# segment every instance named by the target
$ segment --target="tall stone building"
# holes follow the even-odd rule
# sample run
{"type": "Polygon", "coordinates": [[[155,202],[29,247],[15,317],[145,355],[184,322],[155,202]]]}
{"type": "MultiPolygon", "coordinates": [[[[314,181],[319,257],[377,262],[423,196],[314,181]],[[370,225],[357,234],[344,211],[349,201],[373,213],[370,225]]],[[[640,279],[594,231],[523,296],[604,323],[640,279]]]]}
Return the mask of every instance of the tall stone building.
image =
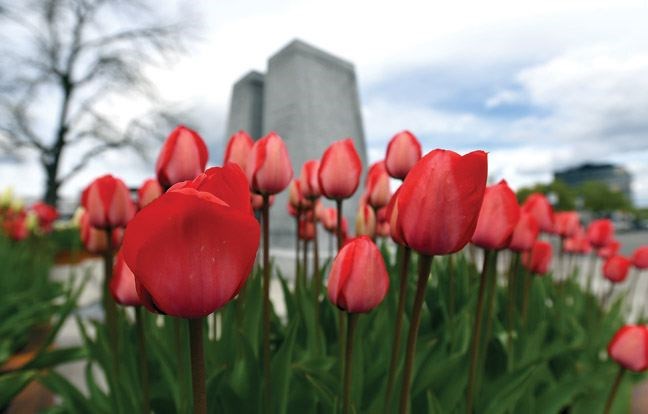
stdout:
{"type": "MultiPolygon", "coordinates": [[[[320,159],[326,148],[334,141],[349,137],[353,138],[365,168],[367,159],[357,84],[354,66],[349,62],[329,54],[299,40],[294,40],[269,58],[266,75],[254,71],[247,74],[234,84],[232,94],[226,132],[228,137],[240,129],[246,130],[256,140],[271,131],[277,132],[285,141],[292,161],[295,177],[299,176],[303,163],[310,159],[320,159]]],[[[271,241],[273,248],[287,248],[290,253],[294,245],[295,222],[287,213],[287,190],[277,196],[271,211],[271,241]]],[[[352,229],[361,189],[360,187],[355,196],[344,204],[344,213],[352,229]]],[[[325,205],[333,205],[325,200],[325,205]]]]}

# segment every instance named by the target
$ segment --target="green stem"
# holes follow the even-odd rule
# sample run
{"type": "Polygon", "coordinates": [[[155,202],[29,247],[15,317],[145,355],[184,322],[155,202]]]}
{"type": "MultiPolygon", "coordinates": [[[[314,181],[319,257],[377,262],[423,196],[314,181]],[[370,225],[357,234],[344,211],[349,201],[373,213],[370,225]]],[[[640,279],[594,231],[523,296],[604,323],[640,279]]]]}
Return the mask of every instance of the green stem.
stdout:
{"type": "Polygon", "coordinates": [[[146,414],[150,413],[150,401],[149,380],[145,330],[145,308],[139,305],[135,310],[137,338],[138,356],[142,395],[142,413],[146,414]]]}
{"type": "Polygon", "coordinates": [[[191,369],[192,377],[193,399],[194,414],[207,414],[204,359],[203,338],[204,318],[198,318],[196,319],[189,319],[190,342],[191,354],[191,369]]]}
{"type": "Polygon", "coordinates": [[[609,414],[615,398],[620,384],[622,380],[625,370],[623,367],[619,367],[619,369],[616,376],[611,388],[609,396],[606,403],[604,414],[609,414]]]}
{"type": "Polygon", "coordinates": [[[317,339],[316,344],[316,352],[319,353],[320,349],[320,343],[319,339],[320,335],[321,325],[319,321],[320,317],[320,295],[322,288],[322,276],[319,267],[319,251],[318,242],[317,221],[315,213],[313,210],[312,221],[314,228],[313,251],[314,255],[313,260],[313,290],[314,312],[314,318],[315,334],[317,339]]]}
{"type": "Polygon", "coordinates": [[[403,375],[403,384],[401,392],[399,412],[404,414],[408,412],[410,396],[410,390],[413,362],[415,354],[416,343],[420,322],[423,303],[433,257],[421,254],[419,262],[419,270],[416,293],[412,313],[412,317],[408,337],[403,375]]]}
{"type": "Polygon", "coordinates": [[[341,249],[343,244],[342,233],[342,223],[343,219],[342,212],[343,212],[342,207],[342,199],[338,199],[337,201],[336,199],[337,217],[337,224],[336,230],[337,238],[337,247],[338,253],[341,249]]]}
{"type": "Polygon", "coordinates": [[[116,304],[110,293],[110,282],[113,270],[114,256],[112,242],[112,229],[106,229],[107,247],[103,255],[104,273],[103,300],[105,320],[108,333],[108,338],[112,356],[111,360],[112,368],[112,373],[117,381],[119,374],[119,341],[117,325],[117,319],[118,317],[116,304]]]}
{"type": "Polygon", "coordinates": [[[495,300],[497,285],[497,265],[498,251],[492,251],[491,254],[490,264],[487,277],[488,283],[488,289],[486,323],[485,335],[481,344],[482,348],[480,354],[482,358],[486,358],[487,347],[492,333],[495,305],[495,300]]]}
{"type": "Polygon", "coordinates": [[[304,239],[303,244],[303,271],[301,277],[299,281],[299,289],[301,290],[305,289],[308,275],[308,253],[309,241],[304,239]]]}
{"type": "Polygon", "coordinates": [[[262,216],[263,232],[263,366],[264,370],[263,399],[265,407],[270,407],[271,401],[270,343],[270,300],[269,296],[270,284],[269,249],[269,196],[265,193],[263,196],[262,216]]]}
{"type": "Polygon", "coordinates": [[[352,357],[354,333],[356,327],[359,314],[349,313],[347,315],[347,335],[345,359],[343,397],[343,413],[346,414],[350,413],[350,398],[351,390],[352,368],[352,357]]]}
{"type": "Polygon", "coordinates": [[[591,293],[592,291],[593,286],[592,285],[594,277],[597,258],[596,250],[593,250],[591,254],[589,265],[589,268],[587,276],[587,287],[586,291],[591,293]]]}
{"type": "Polygon", "coordinates": [[[523,325],[526,325],[527,318],[528,312],[529,300],[530,292],[534,275],[527,269],[525,269],[524,274],[524,287],[522,309],[522,319],[523,325]]]}
{"type": "Polygon", "coordinates": [[[299,227],[299,223],[301,212],[298,208],[295,220],[295,225],[296,223],[295,232],[295,287],[298,283],[300,270],[299,265],[300,248],[299,227]]]}
{"type": "Polygon", "coordinates": [[[475,320],[474,319],[473,335],[470,352],[471,358],[469,373],[467,393],[467,408],[466,413],[472,414],[474,389],[475,385],[478,356],[479,342],[481,334],[484,305],[484,299],[487,281],[487,276],[489,264],[490,252],[485,250],[482,270],[481,274],[475,320]]]}
{"type": "Polygon", "coordinates": [[[392,395],[400,353],[403,316],[406,302],[407,292],[408,271],[411,253],[411,249],[405,246],[399,245],[398,252],[401,259],[399,276],[400,280],[398,304],[393,339],[391,360],[388,372],[388,376],[387,387],[385,397],[385,411],[389,412],[392,401],[391,402],[392,395]]]}
{"type": "Polygon", "coordinates": [[[520,260],[520,252],[513,252],[508,278],[508,298],[507,309],[508,307],[507,318],[508,331],[507,340],[507,351],[509,371],[513,369],[514,360],[513,355],[513,346],[512,341],[515,310],[515,283],[517,279],[520,260]]]}
{"type": "Polygon", "coordinates": [[[184,327],[184,320],[177,318],[172,318],[175,340],[175,351],[177,358],[178,380],[179,401],[178,402],[178,412],[183,413],[188,413],[189,410],[188,405],[189,398],[186,385],[187,381],[185,352],[184,342],[186,333],[184,327]]]}
{"type": "Polygon", "coordinates": [[[455,293],[456,288],[455,286],[456,282],[455,279],[454,270],[453,255],[448,255],[448,261],[447,274],[449,286],[449,301],[448,310],[449,320],[452,321],[454,317],[455,299],[456,294],[455,293]]]}

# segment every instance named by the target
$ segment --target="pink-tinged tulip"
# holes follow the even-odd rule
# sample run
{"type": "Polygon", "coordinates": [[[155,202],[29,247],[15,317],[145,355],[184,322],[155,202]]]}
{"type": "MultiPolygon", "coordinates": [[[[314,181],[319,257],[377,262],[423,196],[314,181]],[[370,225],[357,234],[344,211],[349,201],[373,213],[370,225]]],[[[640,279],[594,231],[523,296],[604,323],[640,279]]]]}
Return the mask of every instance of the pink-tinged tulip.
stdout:
{"type": "Polygon", "coordinates": [[[373,210],[370,206],[365,204],[361,204],[358,209],[358,212],[356,218],[356,236],[365,236],[372,237],[375,235],[376,227],[376,219],[375,214],[373,210]]]}
{"type": "Polygon", "coordinates": [[[370,238],[364,236],[350,240],[340,251],[332,263],[328,284],[328,296],[330,301],[339,308],[350,313],[358,313],[369,312],[380,304],[388,291],[389,279],[382,255],[370,238]]]}
{"type": "Polygon", "coordinates": [[[156,169],[158,181],[164,188],[168,188],[179,182],[193,179],[204,171],[208,158],[208,151],[205,143],[198,133],[182,125],[180,125],[173,130],[166,140],[158,157],[156,164],[156,169]]]}
{"type": "Polygon", "coordinates": [[[90,218],[87,211],[82,214],[79,222],[80,236],[82,242],[85,248],[88,252],[97,254],[105,252],[107,249],[108,243],[107,235],[105,231],[95,228],[90,225],[90,218]]]}
{"type": "Polygon", "coordinates": [[[255,142],[250,152],[246,169],[247,177],[252,191],[259,194],[275,194],[284,190],[290,182],[293,176],[293,171],[288,152],[281,137],[274,132],[271,132],[261,139],[255,142]]]}
{"type": "Polygon", "coordinates": [[[337,209],[333,208],[334,207],[330,207],[324,209],[319,221],[323,224],[324,229],[332,233],[336,232],[337,222],[337,209]]]}
{"type": "Polygon", "coordinates": [[[317,160],[310,160],[305,162],[302,168],[299,181],[301,182],[301,191],[304,197],[311,200],[318,198],[321,194],[318,178],[318,173],[320,162],[317,160]]]}
{"type": "Polygon", "coordinates": [[[15,241],[21,241],[25,239],[29,236],[29,230],[26,223],[26,215],[24,211],[19,213],[13,214],[6,218],[3,222],[3,226],[4,230],[8,237],[15,241]]]}
{"type": "Polygon", "coordinates": [[[222,168],[212,168],[192,181],[175,186],[140,212],[130,223],[124,236],[123,249],[124,259],[135,276],[139,296],[147,309],[183,318],[198,318],[203,317],[222,307],[236,295],[246,280],[252,268],[259,243],[260,228],[251,211],[250,194],[245,176],[237,165],[231,163],[222,168]]]}
{"type": "Polygon", "coordinates": [[[225,152],[223,163],[224,166],[228,163],[235,163],[244,171],[246,171],[248,157],[253,146],[254,142],[250,136],[246,131],[240,130],[231,136],[228,142],[225,152]]]}
{"type": "Polygon", "coordinates": [[[53,224],[59,216],[59,214],[56,208],[52,206],[42,202],[37,202],[31,206],[30,210],[34,212],[38,220],[39,227],[43,232],[48,233],[52,230],[52,226],[53,224]]]}
{"type": "Polygon", "coordinates": [[[411,132],[405,130],[396,134],[389,142],[385,158],[385,166],[389,175],[394,178],[403,180],[422,155],[421,145],[417,139],[411,132]]]}
{"type": "Polygon", "coordinates": [[[614,283],[621,283],[627,278],[628,272],[632,263],[628,258],[621,256],[617,255],[610,258],[604,263],[603,268],[603,276],[610,281],[614,283]]]}
{"type": "Polygon", "coordinates": [[[605,260],[617,255],[621,247],[621,243],[618,241],[613,239],[605,246],[601,248],[597,251],[597,255],[601,258],[605,260]]]}
{"type": "Polygon", "coordinates": [[[389,221],[390,235],[393,241],[396,243],[404,246],[405,244],[404,237],[400,228],[397,224],[398,220],[398,207],[397,203],[398,197],[400,193],[401,188],[400,186],[392,196],[389,203],[385,209],[385,215],[387,220],[389,221]]]}
{"type": "Polygon", "coordinates": [[[289,205],[296,211],[302,211],[308,209],[312,207],[312,202],[304,197],[304,194],[302,188],[302,182],[296,179],[291,182],[289,189],[289,205]]]}
{"type": "Polygon", "coordinates": [[[124,306],[138,306],[142,305],[137,292],[135,280],[133,273],[128,267],[124,260],[121,249],[117,254],[112,276],[109,287],[111,294],[115,301],[115,302],[124,306]]]}
{"type": "Polygon", "coordinates": [[[304,240],[309,241],[313,240],[315,237],[315,226],[312,220],[300,219],[299,222],[298,233],[300,240],[304,240]]]}
{"type": "Polygon", "coordinates": [[[407,246],[420,253],[428,255],[444,255],[459,251],[468,243],[475,229],[485,190],[487,174],[487,154],[483,151],[475,151],[463,156],[451,151],[438,149],[429,153],[418,162],[409,173],[402,186],[397,201],[397,228],[391,230],[401,233],[407,246]]]}
{"type": "Polygon", "coordinates": [[[385,221],[383,222],[378,222],[376,226],[376,235],[380,237],[386,237],[390,236],[390,226],[389,222],[385,221]]]}
{"type": "Polygon", "coordinates": [[[521,211],[520,217],[514,231],[509,245],[509,249],[516,252],[522,252],[529,251],[533,246],[538,236],[540,229],[535,217],[529,213],[525,213],[521,211]]]}
{"type": "Polygon", "coordinates": [[[389,202],[391,198],[391,192],[389,182],[389,176],[385,168],[385,161],[381,161],[373,164],[369,169],[366,181],[366,190],[365,194],[367,203],[375,209],[379,209],[386,206],[389,202]]]}
{"type": "Polygon", "coordinates": [[[599,219],[591,222],[587,229],[587,236],[591,245],[597,249],[604,247],[610,243],[613,239],[614,235],[614,226],[611,220],[607,219],[599,219]]]}
{"type": "Polygon", "coordinates": [[[520,217],[520,209],[515,194],[510,188],[504,179],[497,184],[486,188],[476,228],[471,240],[473,244],[488,250],[500,250],[508,246],[512,236],[520,217]]]}
{"type": "Polygon", "coordinates": [[[587,237],[586,236],[584,231],[581,227],[575,235],[565,240],[563,247],[563,250],[567,253],[583,255],[589,254],[591,252],[592,248],[587,237]]]}
{"type": "Polygon", "coordinates": [[[626,369],[636,372],[642,372],[648,370],[648,327],[641,325],[626,325],[618,330],[610,342],[607,349],[609,357],[626,369]]]}
{"type": "MultiPolygon", "coordinates": [[[[258,194],[251,194],[251,205],[253,209],[253,210],[258,211],[262,211],[261,210],[263,206],[263,196],[262,196],[258,194]]],[[[268,200],[268,203],[270,207],[274,204],[275,196],[271,195],[268,200]]]]}
{"type": "Polygon", "coordinates": [[[146,179],[138,190],[138,203],[139,209],[142,209],[160,196],[161,196],[164,191],[162,187],[156,179],[146,179]]]}
{"type": "Polygon", "coordinates": [[[89,221],[91,226],[102,229],[110,229],[118,227],[125,227],[135,213],[135,206],[132,200],[128,189],[123,181],[110,175],[105,175],[93,181],[84,191],[82,195],[81,203],[89,215],[89,221]]]}
{"type": "Polygon", "coordinates": [[[580,218],[578,212],[574,211],[564,211],[562,212],[558,212],[554,214],[554,232],[563,238],[571,237],[577,232],[580,227],[580,218]]]}
{"type": "Polygon", "coordinates": [[[552,232],[554,228],[553,219],[553,208],[544,194],[538,193],[531,193],[522,205],[522,212],[532,214],[536,220],[539,226],[541,231],[548,233],[552,232]]]}
{"type": "Polygon", "coordinates": [[[530,252],[523,253],[522,258],[522,265],[531,272],[539,276],[546,274],[551,263],[552,255],[552,246],[549,242],[538,240],[533,246],[530,252]]]}
{"type": "Polygon", "coordinates": [[[358,187],[362,170],[362,166],[360,158],[356,150],[352,139],[348,138],[343,140],[332,143],[324,153],[321,159],[318,175],[321,192],[326,198],[340,200],[349,198],[354,194],[358,187]]]}
{"type": "Polygon", "coordinates": [[[641,246],[634,251],[632,258],[633,264],[636,268],[641,270],[648,269],[648,246],[641,246]]]}

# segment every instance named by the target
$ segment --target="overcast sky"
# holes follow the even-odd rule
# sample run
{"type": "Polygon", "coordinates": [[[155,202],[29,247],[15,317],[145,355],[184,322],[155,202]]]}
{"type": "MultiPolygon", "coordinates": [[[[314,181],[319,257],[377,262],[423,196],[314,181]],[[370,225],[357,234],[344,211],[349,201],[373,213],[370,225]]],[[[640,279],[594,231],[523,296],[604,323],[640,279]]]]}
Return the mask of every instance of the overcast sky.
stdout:
{"type": "MultiPolygon", "coordinates": [[[[421,141],[425,150],[441,147],[464,152],[475,149],[489,150],[490,177],[495,180],[505,178],[515,187],[552,179],[552,171],[588,161],[608,161],[622,164],[633,173],[635,201],[648,206],[648,4],[644,1],[574,1],[402,2],[386,4],[377,1],[277,2],[216,2],[204,0],[191,2],[191,10],[177,10],[187,15],[187,26],[201,26],[201,39],[193,42],[189,53],[170,68],[152,68],[150,72],[165,99],[191,111],[211,149],[211,165],[222,160],[222,142],[232,83],[251,68],[264,71],[268,57],[296,37],[356,64],[370,160],[382,159],[387,141],[399,130],[410,129],[421,141]]],[[[152,165],[143,165],[136,157],[108,153],[85,173],[64,187],[63,194],[72,196],[96,174],[111,172],[121,175],[132,186],[152,174],[152,165]]],[[[28,195],[39,195],[43,176],[34,164],[0,164],[0,188],[12,184],[18,192],[28,195]]],[[[130,112],[126,105],[118,107],[119,116],[130,112]]]]}

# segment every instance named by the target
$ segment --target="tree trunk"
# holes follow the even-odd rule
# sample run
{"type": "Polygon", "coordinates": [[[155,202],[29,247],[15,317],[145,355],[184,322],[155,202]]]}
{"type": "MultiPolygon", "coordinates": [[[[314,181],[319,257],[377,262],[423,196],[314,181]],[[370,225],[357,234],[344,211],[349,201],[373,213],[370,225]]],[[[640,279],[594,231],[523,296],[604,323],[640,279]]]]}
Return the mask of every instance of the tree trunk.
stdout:
{"type": "Polygon", "coordinates": [[[57,179],[57,169],[52,165],[43,164],[43,169],[45,173],[45,190],[43,198],[44,202],[58,208],[59,194],[60,184],[57,179]]]}

